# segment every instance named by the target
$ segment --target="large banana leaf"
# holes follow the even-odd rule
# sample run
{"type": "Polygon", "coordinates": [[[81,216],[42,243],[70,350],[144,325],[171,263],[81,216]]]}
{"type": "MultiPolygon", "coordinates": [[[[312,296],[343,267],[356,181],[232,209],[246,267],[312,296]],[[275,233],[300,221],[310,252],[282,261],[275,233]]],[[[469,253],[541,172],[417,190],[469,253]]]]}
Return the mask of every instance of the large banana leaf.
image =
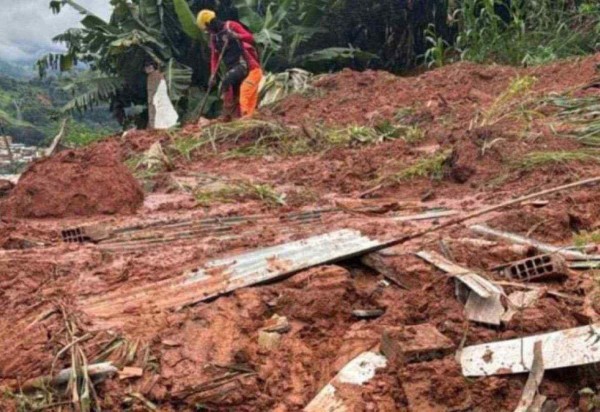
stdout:
{"type": "Polygon", "coordinates": [[[260,106],[262,107],[271,105],[279,101],[293,93],[299,93],[307,91],[310,87],[310,81],[313,75],[309,72],[298,68],[292,68],[280,73],[269,73],[265,75],[260,88],[260,106]]]}
{"type": "Polygon", "coordinates": [[[113,76],[107,76],[101,73],[95,72],[90,72],[73,80],[63,88],[74,97],[61,109],[66,112],[76,111],[85,111],[100,103],[109,99],[117,93],[124,85],[123,79],[113,76]]]}
{"type": "Polygon", "coordinates": [[[170,99],[175,102],[181,99],[185,94],[191,83],[192,75],[192,70],[188,67],[177,63],[174,59],[170,59],[165,69],[164,73],[167,84],[170,99]]]}
{"type": "Polygon", "coordinates": [[[202,42],[206,42],[205,36],[199,28],[196,23],[196,19],[191,10],[186,0],[173,0],[174,5],[177,16],[184,32],[191,38],[198,41],[202,42]]]}
{"type": "MultiPolygon", "coordinates": [[[[85,62],[95,71],[88,88],[74,84],[71,91],[76,97],[66,106],[67,110],[80,109],[84,110],[102,99],[113,99],[118,90],[118,102],[125,101],[129,104],[145,104],[145,77],[143,73],[144,61],[149,57],[161,65],[168,83],[170,98],[175,102],[188,93],[191,84],[199,90],[205,89],[207,60],[206,52],[207,38],[196,25],[196,19],[189,6],[190,0],[109,0],[113,9],[110,21],[105,22],[74,0],[53,0],[49,3],[54,13],[59,12],[63,6],[70,6],[83,15],[80,29],[69,29],[54,39],[66,45],[68,51],[62,55],[48,55],[39,62],[40,73],[49,68],[69,70],[79,62],[85,62]]],[[[324,33],[327,29],[323,24],[327,14],[347,0],[273,0],[230,0],[226,2],[217,2],[219,13],[232,13],[234,4],[241,21],[248,26],[255,35],[263,66],[267,70],[294,66],[305,67],[318,66],[328,68],[343,65],[345,61],[368,60],[375,56],[350,48],[329,48],[296,56],[302,46],[317,33],[324,33]]],[[[274,79],[264,91],[267,103],[304,88],[304,77],[298,72],[290,71],[274,79]]]]}
{"type": "Polygon", "coordinates": [[[354,59],[364,62],[378,58],[377,55],[352,48],[334,47],[319,50],[303,55],[297,57],[293,60],[297,64],[302,65],[327,62],[343,63],[354,59]]]}
{"type": "Polygon", "coordinates": [[[162,33],[163,29],[163,16],[162,1],[158,0],[139,0],[139,10],[140,18],[150,27],[162,33]],[[158,6],[159,1],[162,5],[158,6]]]}

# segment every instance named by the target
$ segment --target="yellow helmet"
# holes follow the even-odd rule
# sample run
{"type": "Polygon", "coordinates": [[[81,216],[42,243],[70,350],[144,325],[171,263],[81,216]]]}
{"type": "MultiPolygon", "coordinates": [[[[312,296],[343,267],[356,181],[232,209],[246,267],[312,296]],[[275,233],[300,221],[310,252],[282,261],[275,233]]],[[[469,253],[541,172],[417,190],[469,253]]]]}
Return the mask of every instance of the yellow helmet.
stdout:
{"type": "Polygon", "coordinates": [[[212,20],[216,18],[216,13],[211,10],[205,9],[200,11],[197,17],[197,24],[200,29],[205,30],[208,25],[212,20]]]}

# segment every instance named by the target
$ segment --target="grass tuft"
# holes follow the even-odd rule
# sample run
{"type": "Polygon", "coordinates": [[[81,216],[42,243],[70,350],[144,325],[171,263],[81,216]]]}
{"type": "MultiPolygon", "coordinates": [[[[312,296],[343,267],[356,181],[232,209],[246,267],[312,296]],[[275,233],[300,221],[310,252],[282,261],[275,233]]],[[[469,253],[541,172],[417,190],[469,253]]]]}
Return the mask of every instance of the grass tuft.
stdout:
{"type": "Polygon", "coordinates": [[[248,199],[258,200],[270,207],[286,206],[285,195],[278,192],[272,187],[266,184],[258,184],[247,182],[238,182],[225,185],[213,190],[199,190],[193,194],[198,204],[202,206],[209,206],[214,203],[230,203],[237,202],[248,199]]]}
{"type": "Polygon", "coordinates": [[[194,152],[210,144],[214,152],[224,150],[224,156],[228,158],[250,157],[272,155],[291,156],[295,155],[321,152],[336,147],[351,147],[363,145],[376,144],[395,139],[402,139],[409,143],[417,143],[425,138],[425,131],[415,124],[403,124],[406,113],[402,112],[400,117],[378,123],[374,126],[352,125],[344,127],[332,128],[321,125],[296,127],[283,125],[279,123],[256,119],[240,120],[228,123],[216,123],[204,128],[199,136],[191,137],[176,137],[168,149],[190,160],[194,152]]]}
{"type": "Polygon", "coordinates": [[[581,247],[592,243],[596,244],[600,244],[600,230],[590,232],[586,231],[582,231],[582,232],[573,236],[573,242],[577,247],[581,247]]]}
{"type": "Polygon", "coordinates": [[[191,161],[191,157],[193,152],[208,143],[207,139],[203,139],[195,137],[178,137],[170,144],[170,148],[188,161],[191,161]]]}
{"type": "Polygon", "coordinates": [[[515,167],[527,170],[531,170],[553,164],[566,164],[573,161],[586,162],[600,162],[600,152],[596,151],[582,150],[580,151],[557,151],[535,152],[530,153],[514,163],[515,167]]]}
{"type": "Polygon", "coordinates": [[[484,111],[476,122],[478,127],[488,126],[496,123],[506,118],[518,115],[527,115],[530,111],[525,108],[529,101],[526,97],[537,80],[535,77],[529,76],[520,77],[518,75],[510,84],[508,88],[499,96],[496,99],[488,109],[484,111]]]}
{"type": "Polygon", "coordinates": [[[392,179],[396,181],[402,181],[422,177],[426,177],[437,181],[443,177],[445,165],[452,151],[445,151],[425,158],[421,159],[414,164],[392,175],[392,179]]]}

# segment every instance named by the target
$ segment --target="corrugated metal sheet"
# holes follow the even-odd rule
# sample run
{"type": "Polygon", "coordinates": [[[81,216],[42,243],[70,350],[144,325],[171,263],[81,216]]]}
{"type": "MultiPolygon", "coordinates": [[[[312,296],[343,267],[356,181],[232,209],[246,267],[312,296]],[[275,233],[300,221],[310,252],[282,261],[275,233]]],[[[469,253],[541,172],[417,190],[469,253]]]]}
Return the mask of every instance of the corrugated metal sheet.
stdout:
{"type": "Polygon", "coordinates": [[[88,299],[80,302],[83,310],[96,317],[109,318],[124,312],[127,307],[144,308],[151,310],[161,310],[180,307],[203,301],[240,288],[275,279],[304,269],[354,256],[382,244],[365,236],[357,231],[344,229],[326,234],[312,237],[302,240],[248,252],[226,258],[211,261],[199,268],[185,273],[181,276],[132,289],[111,293],[98,298],[88,299]]]}
{"type": "Polygon", "coordinates": [[[542,341],[543,362],[545,370],[582,365],[600,362],[600,324],[587,326],[527,337],[466,347],[462,350],[461,357],[462,372],[466,376],[480,376],[514,374],[530,372],[534,357],[534,346],[537,341],[542,341]]]}
{"type": "MultiPolygon", "coordinates": [[[[318,233],[320,224],[325,216],[339,213],[339,221],[344,218],[342,209],[317,209],[278,215],[256,215],[194,219],[189,218],[167,221],[163,220],[146,222],[126,227],[113,227],[102,225],[93,225],[66,229],[61,232],[63,241],[70,243],[76,243],[95,242],[103,251],[120,252],[133,252],[145,249],[159,247],[173,242],[186,241],[208,237],[216,237],[222,240],[229,240],[251,235],[259,234],[265,226],[282,233],[296,233],[303,228],[310,227],[312,233],[318,233]],[[100,230],[102,236],[97,236],[100,230]],[[245,225],[249,227],[238,228],[245,225]]],[[[398,216],[388,216],[384,217],[396,222],[402,222],[444,218],[458,213],[456,211],[446,210],[434,210],[423,213],[398,216]]],[[[369,208],[360,208],[355,211],[369,212],[369,208]]]]}
{"type": "Polygon", "coordinates": [[[249,281],[256,283],[303,269],[357,254],[372,247],[377,246],[381,243],[363,236],[357,231],[346,229],[302,240],[258,250],[230,258],[215,260],[190,274],[186,284],[192,284],[203,280],[217,268],[222,268],[223,274],[229,277],[229,282],[233,284],[240,282],[244,284],[249,281]]]}

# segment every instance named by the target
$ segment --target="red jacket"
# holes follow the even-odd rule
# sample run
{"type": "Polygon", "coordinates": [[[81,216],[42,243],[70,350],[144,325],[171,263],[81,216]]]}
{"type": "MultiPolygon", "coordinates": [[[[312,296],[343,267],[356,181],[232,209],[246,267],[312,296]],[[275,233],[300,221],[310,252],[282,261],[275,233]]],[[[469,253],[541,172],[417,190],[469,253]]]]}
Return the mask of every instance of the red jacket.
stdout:
{"type": "MultiPolygon", "coordinates": [[[[248,65],[249,70],[260,68],[260,60],[255,46],[253,34],[240,24],[234,21],[225,21],[225,29],[232,31],[242,43],[244,51],[244,57],[248,65]]],[[[211,75],[215,73],[218,69],[219,54],[216,49],[216,43],[215,36],[211,35],[210,47],[211,55],[211,75]]]]}

